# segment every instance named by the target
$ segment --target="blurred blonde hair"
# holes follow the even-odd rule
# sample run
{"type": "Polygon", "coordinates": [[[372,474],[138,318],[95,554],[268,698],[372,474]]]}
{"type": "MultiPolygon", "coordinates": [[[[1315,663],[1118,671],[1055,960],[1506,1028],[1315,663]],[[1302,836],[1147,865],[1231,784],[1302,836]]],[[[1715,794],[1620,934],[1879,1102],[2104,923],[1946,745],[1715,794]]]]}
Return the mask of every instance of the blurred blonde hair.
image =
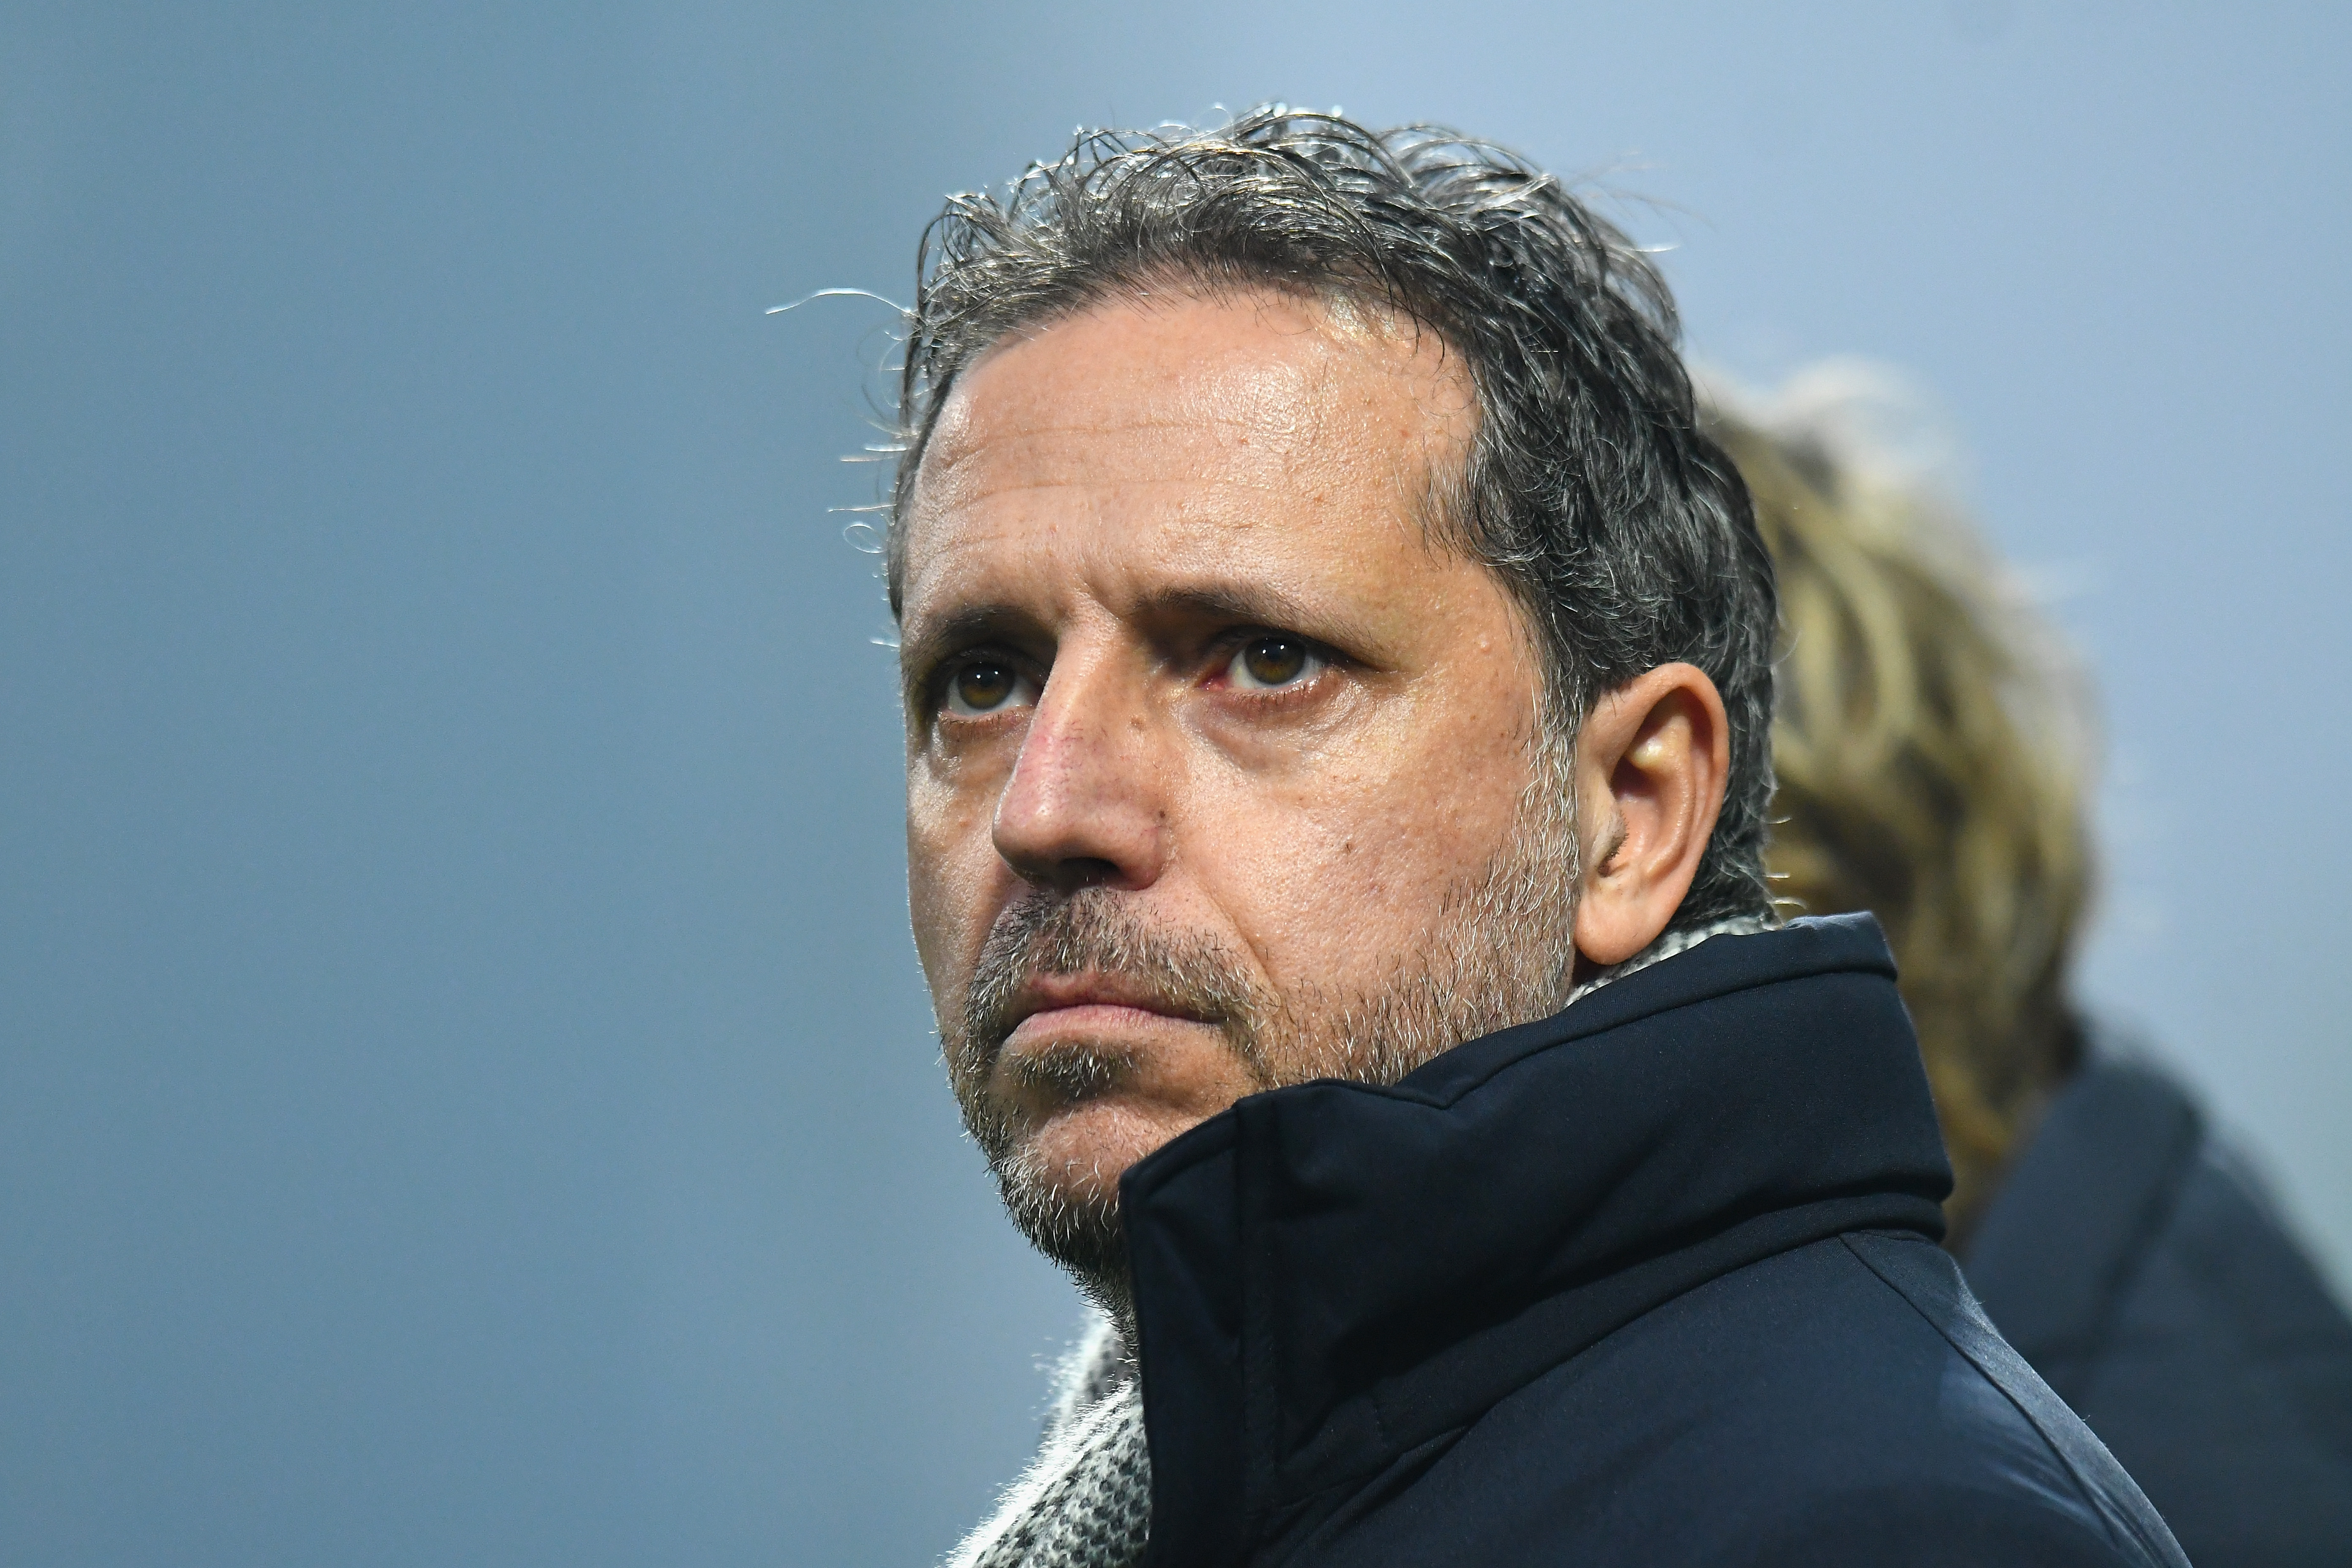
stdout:
{"type": "Polygon", "coordinates": [[[2085,683],[2053,631],[1945,496],[1949,454],[1921,447],[1916,402],[1887,374],[1850,363],[1815,366],[1767,400],[1709,387],[1711,429],[1745,474],[1779,577],[1782,627],[1774,748],[1778,782],[1769,859],[1776,901],[1790,913],[1875,912],[1894,949],[1957,1176],[1949,1214],[1963,1239],[2046,1092],[2077,1065],[2080,1037],[2065,984],[2092,879],[2084,806],[2092,731],[2085,683]]]}

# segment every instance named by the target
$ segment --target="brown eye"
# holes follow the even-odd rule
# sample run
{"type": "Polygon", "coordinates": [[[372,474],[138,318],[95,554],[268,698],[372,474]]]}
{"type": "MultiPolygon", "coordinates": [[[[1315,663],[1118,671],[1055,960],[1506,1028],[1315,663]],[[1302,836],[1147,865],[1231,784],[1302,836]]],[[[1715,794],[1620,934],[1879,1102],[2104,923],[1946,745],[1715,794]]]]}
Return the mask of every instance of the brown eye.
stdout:
{"type": "Polygon", "coordinates": [[[947,705],[950,711],[962,717],[976,717],[998,711],[1023,697],[1030,682],[1012,666],[999,661],[982,659],[964,664],[953,672],[948,686],[947,705]]]}
{"type": "Polygon", "coordinates": [[[1302,640],[1282,636],[1259,636],[1244,644],[1234,657],[1229,671],[1233,685],[1244,689],[1269,689],[1290,685],[1313,673],[1321,661],[1302,640]]]}

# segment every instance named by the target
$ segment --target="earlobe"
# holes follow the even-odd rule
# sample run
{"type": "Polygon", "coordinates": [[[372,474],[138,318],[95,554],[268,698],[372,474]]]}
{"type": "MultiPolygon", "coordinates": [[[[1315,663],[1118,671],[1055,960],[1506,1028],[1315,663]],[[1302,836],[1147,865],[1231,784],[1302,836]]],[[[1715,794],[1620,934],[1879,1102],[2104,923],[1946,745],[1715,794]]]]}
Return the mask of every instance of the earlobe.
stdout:
{"type": "Polygon", "coordinates": [[[1579,731],[1577,760],[1580,821],[1591,825],[1582,847],[1586,857],[1575,926],[1577,950],[1592,964],[1606,967],[1633,957],[1669,926],[1703,860],[1724,795],[1729,758],[1724,706],[1711,679],[1693,666],[1675,662],[1650,671],[1600,699],[1579,731]]]}

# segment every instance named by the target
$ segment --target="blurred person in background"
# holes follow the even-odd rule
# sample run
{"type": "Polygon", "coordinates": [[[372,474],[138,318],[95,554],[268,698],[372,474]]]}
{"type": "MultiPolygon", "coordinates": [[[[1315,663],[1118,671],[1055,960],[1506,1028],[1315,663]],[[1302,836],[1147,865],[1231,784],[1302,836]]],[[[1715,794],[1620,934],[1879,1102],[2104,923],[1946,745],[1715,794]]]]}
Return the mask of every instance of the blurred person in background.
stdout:
{"type": "Polygon", "coordinates": [[[1769,401],[1711,386],[1712,430],[1744,471],[1777,570],[1784,632],[1774,745],[1778,782],[1770,858],[1776,894],[1792,913],[1874,912],[1894,949],[1955,1173],[1948,1241],[1996,1326],[2109,1445],[2202,1568],[2352,1563],[2352,1327],[2248,1173],[2176,1079],[2072,1000],[2070,974],[2093,879],[2086,800],[2091,725],[2085,684],[2057,637],[1946,498],[1924,461],[1916,400],[1870,366],[1829,363],[1800,376],[1769,401]]]}

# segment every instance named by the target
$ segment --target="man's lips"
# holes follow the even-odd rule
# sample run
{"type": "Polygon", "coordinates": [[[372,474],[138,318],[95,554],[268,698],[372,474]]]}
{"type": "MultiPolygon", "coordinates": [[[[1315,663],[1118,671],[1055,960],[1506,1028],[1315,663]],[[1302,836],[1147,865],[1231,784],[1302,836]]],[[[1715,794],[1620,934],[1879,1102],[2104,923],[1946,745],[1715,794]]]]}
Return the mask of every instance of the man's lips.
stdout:
{"type": "Polygon", "coordinates": [[[1208,1022],[1198,1014],[1145,987],[1115,976],[1087,975],[1043,975],[1033,978],[1016,994],[1009,1014],[1013,1024],[1007,1045],[1069,1029],[1123,1030],[1165,1023],[1199,1024],[1208,1022]]]}

